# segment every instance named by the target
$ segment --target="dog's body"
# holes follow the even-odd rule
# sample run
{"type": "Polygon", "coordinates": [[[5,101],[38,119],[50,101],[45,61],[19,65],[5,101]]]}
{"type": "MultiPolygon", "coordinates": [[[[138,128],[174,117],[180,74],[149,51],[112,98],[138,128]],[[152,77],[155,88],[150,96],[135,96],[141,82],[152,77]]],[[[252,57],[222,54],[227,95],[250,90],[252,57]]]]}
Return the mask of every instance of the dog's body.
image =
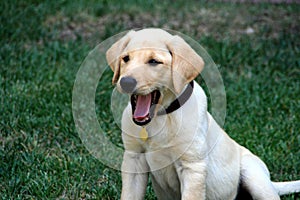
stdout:
{"type": "Polygon", "coordinates": [[[145,195],[149,171],[151,175],[152,184],[158,199],[167,200],[174,200],[179,199],[186,200],[215,199],[226,200],[238,198],[238,192],[244,190],[250,199],[280,199],[279,195],[300,191],[300,181],[277,183],[271,182],[268,170],[264,163],[247,149],[239,145],[228,136],[218,125],[207,111],[206,95],[200,86],[195,82],[191,93],[187,100],[171,112],[159,115],[160,110],[167,108],[175,99],[187,90],[189,83],[197,76],[204,66],[202,59],[180,38],[169,34],[161,30],[153,29],[146,29],[136,32],[131,32],[110,48],[107,54],[108,61],[115,73],[113,81],[121,92],[132,94],[131,102],[123,112],[122,123],[123,139],[125,151],[122,169],[122,199],[143,199],[145,195]],[[147,134],[146,138],[141,138],[140,134],[145,128],[147,134]],[[190,61],[179,61],[180,59],[186,59],[190,61]],[[181,46],[184,51],[179,51],[181,46]]]}

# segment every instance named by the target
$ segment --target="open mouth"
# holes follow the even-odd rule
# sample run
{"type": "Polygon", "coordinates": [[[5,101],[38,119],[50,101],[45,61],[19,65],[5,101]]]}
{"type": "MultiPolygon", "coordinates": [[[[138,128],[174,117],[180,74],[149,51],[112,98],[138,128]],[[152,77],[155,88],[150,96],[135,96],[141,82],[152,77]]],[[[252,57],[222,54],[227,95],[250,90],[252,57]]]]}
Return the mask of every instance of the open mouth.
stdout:
{"type": "Polygon", "coordinates": [[[161,95],[159,91],[157,90],[154,91],[146,95],[144,95],[132,94],[131,96],[132,114],[134,123],[141,126],[148,124],[154,116],[155,114],[155,110],[156,106],[158,103],[161,95]]]}

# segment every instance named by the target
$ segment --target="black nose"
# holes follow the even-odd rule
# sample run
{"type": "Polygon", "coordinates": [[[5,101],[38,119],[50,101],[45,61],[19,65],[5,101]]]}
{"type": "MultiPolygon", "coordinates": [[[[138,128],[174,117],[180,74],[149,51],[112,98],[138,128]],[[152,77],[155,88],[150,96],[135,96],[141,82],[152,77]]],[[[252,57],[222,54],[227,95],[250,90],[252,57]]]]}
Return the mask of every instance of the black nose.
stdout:
{"type": "Polygon", "coordinates": [[[125,77],[121,78],[120,83],[120,85],[123,91],[127,93],[132,93],[134,90],[137,84],[137,81],[133,78],[129,76],[127,77],[125,77]]]}

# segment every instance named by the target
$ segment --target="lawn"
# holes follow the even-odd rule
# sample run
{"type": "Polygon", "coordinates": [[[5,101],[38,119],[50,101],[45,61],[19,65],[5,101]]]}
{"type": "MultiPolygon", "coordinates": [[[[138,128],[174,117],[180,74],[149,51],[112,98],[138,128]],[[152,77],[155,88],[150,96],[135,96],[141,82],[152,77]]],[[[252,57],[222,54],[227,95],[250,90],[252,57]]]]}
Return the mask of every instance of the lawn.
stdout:
{"type": "MultiPolygon", "coordinates": [[[[234,3],[194,1],[125,1],[87,1],[79,0],[39,1],[35,0],[21,1],[0,1],[1,24],[0,29],[0,187],[0,199],[119,199],[121,187],[120,172],[110,168],[91,155],[82,142],[75,127],[72,112],[72,92],[77,72],[84,59],[97,44],[109,37],[127,29],[146,27],[160,27],[179,31],[195,39],[207,50],[217,65],[224,81],[227,99],[227,113],[224,128],[229,135],[261,158],[268,165],[273,181],[279,181],[300,179],[300,52],[300,4],[234,3]]],[[[112,72],[106,70],[102,78],[96,93],[96,107],[98,119],[107,119],[100,123],[114,145],[121,146],[120,130],[113,120],[110,109],[111,80],[112,72]]],[[[146,199],[156,199],[149,182],[146,199]]],[[[298,198],[292,194],[281,198],[286,200],[298,198]]]]}

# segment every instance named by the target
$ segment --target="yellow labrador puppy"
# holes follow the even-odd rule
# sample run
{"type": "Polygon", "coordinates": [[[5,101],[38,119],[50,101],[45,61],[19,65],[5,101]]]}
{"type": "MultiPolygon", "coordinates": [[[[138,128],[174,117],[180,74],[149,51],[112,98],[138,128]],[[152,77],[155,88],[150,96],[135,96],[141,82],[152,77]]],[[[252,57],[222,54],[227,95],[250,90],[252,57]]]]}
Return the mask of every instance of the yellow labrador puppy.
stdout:
{"type": "Polygon", "coordinates": [[[206,95],[200,86],[193,80],[201,71],[204,66],[203,60],[181,37],[172,35],[165,31],[158,29],[145,29],[137,31],[131,31],[113,45],[107,52],[107,61],[114,72],[113,81],[119,91],[130,95],[130,102],[123,113],[122,122],[122,134],[125,150],[122,167],[122,189],[121,200],[135,200],[144,199],[149,173],[151,176],[152,184],[158,199],[167,200],[195,200],[208,199],[212,200],[253,199],[262,199],[271,200],[280,199],[279,195],[300,191],[300,181],[275,183],[270,181],[270,176],[267,168],[263,162],[249,151],[232,140],[218,125],[207,111],[206,95]]]}

